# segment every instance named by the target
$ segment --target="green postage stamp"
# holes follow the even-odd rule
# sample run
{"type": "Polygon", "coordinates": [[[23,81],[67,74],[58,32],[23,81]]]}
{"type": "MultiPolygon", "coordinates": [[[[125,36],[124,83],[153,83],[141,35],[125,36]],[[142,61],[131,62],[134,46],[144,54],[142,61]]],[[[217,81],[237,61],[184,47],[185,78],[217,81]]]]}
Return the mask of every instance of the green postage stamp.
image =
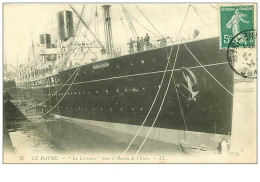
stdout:
{"type": "Polygon", "coordinates": [[[237,43],[237,47],[254,47],[255,45],[255,39],[254,35],[252,36],[248,36],[240,32],[254,30],[254,6],[250,5],[252,6],[220,6],[220,44],[221,48],[228,48],[229,44],[231,40],[236,42],[237,43]]]}

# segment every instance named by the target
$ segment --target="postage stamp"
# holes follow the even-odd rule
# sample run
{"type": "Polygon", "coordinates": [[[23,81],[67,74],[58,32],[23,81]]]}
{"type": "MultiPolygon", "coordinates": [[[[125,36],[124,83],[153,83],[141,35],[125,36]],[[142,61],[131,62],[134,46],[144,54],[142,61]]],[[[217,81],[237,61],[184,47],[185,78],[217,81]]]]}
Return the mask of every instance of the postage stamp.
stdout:
{"type": "Polygon", "coordinates": [[[233,39],[233,41],[237,42],[239,48],[240,47],[250,47],[255,46],[255,38],[253,37],[247,37],[239,33],[248,30],[253,30],[254,28],[254,6],[250,5],[251,6],[220,6],[220,48],[228,48],[229,42],[233,39]],[[235,39],[232,38],[236,37],[235,39]]]}

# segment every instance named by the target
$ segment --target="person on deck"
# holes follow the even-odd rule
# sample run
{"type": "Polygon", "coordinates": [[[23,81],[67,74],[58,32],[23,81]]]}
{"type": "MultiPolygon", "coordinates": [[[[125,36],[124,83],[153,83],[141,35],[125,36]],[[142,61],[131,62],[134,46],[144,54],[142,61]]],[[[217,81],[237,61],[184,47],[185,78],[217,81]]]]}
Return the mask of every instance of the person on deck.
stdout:
{"type": "Polygon", "coordinates": [[[164,38],[158,40],[160,43],[160,47],[164,47],[168,45],[167,44],[166,38],[162,37],[164,38]]]}
{"type": "Polygon", "coordinates": [[[106,52],[105,48],[103,47],[102,46],[101,53],[103,56],[106,52]]]}
{"type": "Polygon", "coordinates": [[[149,50],[150,44],[149,40],[150,42],[150,38],[148,34],[147,32],[144,40],[146,47],[147,50],[149,50]]]}
{"type": "Polygon", "coordinates": [[[129,52],[132,53],[134,52],[134,40],[133,42],[132,38],[130,38],[130,42],[128,43],[129,45],[129,52]]]}
{"type": "Polygon", "coordinates": [[[140,52],[141,48],[141,45],[139,37],[137,37],[137,42],[136,40],[137,46],[137,52],[140,52]]]}
{"type": "Polygon", "coordinates": [[[141,51],[144,51],[144,40],[142,36],[140,42],[141,47],[141,51]]]}

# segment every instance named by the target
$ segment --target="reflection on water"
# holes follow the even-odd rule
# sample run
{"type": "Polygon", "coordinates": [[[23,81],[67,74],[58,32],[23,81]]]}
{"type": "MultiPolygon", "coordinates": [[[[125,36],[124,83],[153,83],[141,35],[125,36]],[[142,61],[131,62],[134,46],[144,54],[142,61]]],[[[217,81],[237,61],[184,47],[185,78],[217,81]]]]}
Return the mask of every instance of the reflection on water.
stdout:
{"type": "MultiPolygon", "coordinates": [[[[131,135],[102,128],[86,124],[81,124],[62,119],[43,119],[42,120],[26,122],[20,125],[20,129],[19,129],[14,132],[10,132],[10,136],[14,146],[18,152],[20,148],[28,150],[33,153],[45,153],[47,152],[64,153],[68,154],[73,153],[93,153],[97,154],[108,153],[121,153],[125,150],[132,139],[134,135],[131,135]]],[[[141,152],[152,154],[166,153],[179,153],[178,146],[150,139],[148,139],[145,144],[141,152]]],[[[142,137],[137,137],[136,141],[130,149],[129,152],[132,153],[138,150],[138,146],[139,147],[144,138],[142,137]]],[[[154,138],[156,139],[156,135],[154,138]]]]}

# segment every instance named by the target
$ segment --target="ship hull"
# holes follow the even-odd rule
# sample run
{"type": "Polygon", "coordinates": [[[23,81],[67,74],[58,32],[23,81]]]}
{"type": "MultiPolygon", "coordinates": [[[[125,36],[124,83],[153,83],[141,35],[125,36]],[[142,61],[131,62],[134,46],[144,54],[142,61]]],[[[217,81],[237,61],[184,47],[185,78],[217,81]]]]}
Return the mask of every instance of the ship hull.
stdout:
{"type": "Polygon", "coordinates": [[[226,51],[219,49],[218,42],[218,38],[210,38],[212,39],[201,40],[179,45],[170,46],[115,58],[84,65],[77,70],[73,68],[59,72],[58,76],[62,85],[65,84],[61,89],[60,86],[30,89],[30,98],[34,98],[38,103],[50,97],[52,98],[45,102],[47,110],[53,108],[52,113],[66,117],[87,120],[91,120],[128,125],[139,127],[146,120],[144,127],[150,127],[154,124],[154,128],[160,128],[168,130],[202,133],[224,136],[231,134],[233,98],[233,85],[234,83],[233,72],[228,63],[226,57],[226,51]],[[192,74],[189,76],[194,78],[192,87],[188,87],[187,77],[185,77],[185,70],[192,74]],[[190,91],[197,94],[191,100],[190,91]],[[168,57],[170,60],[166,70],[165,69],[168,61],[168,57]],[[75,80],[73,73],[77,73],[75,80]],[[173,74],[172,69],[175,64],[173,74]]]}
{"type": "MultiPolygon", "coordinates": [[[[207,148],[210,150],[216,150],[219,145],[219,143],[225,139],[229,140],[231,136],[227,135],[217,134],[212,133],[200,132],[182,130],[153,127],[152,130],[149,126],[143,126],[138,135],[140,137],[146,137],[149,139],[167,143],[172,145],[189,144],[193,146],[197,146],[207,148]],[[150,135],[146,136],[150,129],[150,135]]],[[[140,126],[136,125],[133,125],[118,123],[102,121],[92,120],[81,119],[68,117],[57,115],[55,115],[56,118],[64,120],[66,122],[76,124],[83,127],[87,127],[94,131],[99,132],[101,128],[107,130],[111,132],[118,132],[135,136],[139,130],[140,126]]],[[[142,143],[136,143],[135,144],[139,145],[142,143]]]]}

